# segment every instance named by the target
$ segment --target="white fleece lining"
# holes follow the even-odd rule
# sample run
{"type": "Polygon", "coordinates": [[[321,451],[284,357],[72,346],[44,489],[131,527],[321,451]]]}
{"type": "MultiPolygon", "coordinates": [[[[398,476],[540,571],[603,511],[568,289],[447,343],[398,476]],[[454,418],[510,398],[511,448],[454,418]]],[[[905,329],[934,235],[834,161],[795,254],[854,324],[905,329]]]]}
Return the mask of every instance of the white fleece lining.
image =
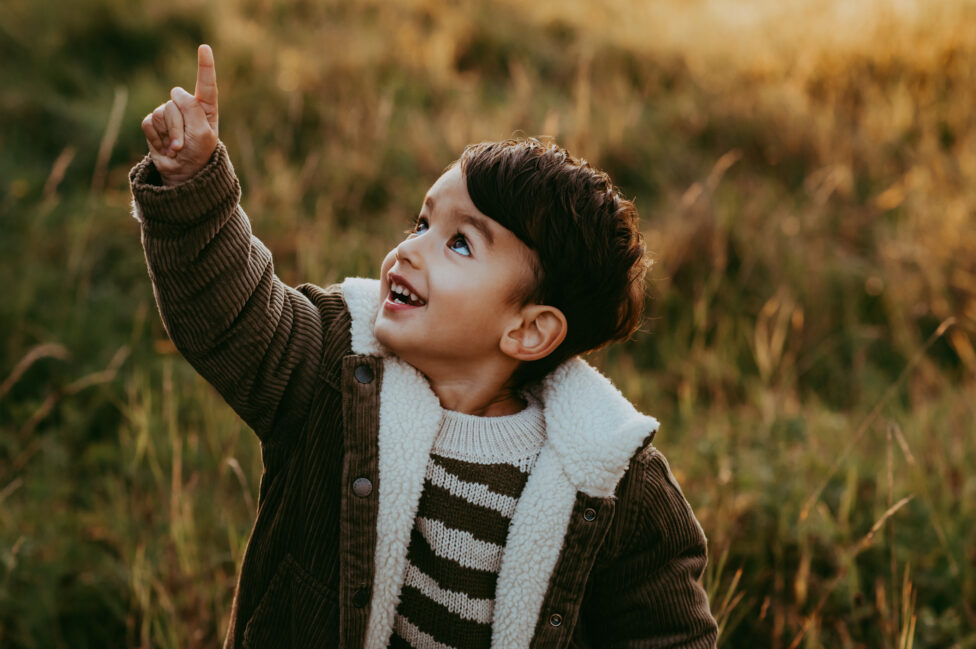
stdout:
{"type": "Polygon", "coordinates": [[[440,404],[423,375],[398,357],[385,357],[380,399],[380,422],[378,442],[379,458],[379,500],[377,524],[377,539],[372,599],[374,604],[368,625],[365,647],[381,649],[387,646],[403,581],[409,541],[420,499],[429,452],[439,427],[442,414],[440,404]]]}
{"type": "Polygon", "coordinates": [[[353,353],[359,354],[385,356],[390,355],[388,351],[374,336],[374,325],[377,312],[380,305],[380,285],[379,280],[355,277],[346,279],[342,284],[344,300],[351,314],[351,345],[353,353]]]}
{"type": "Polygon", "coordinates": [[[578,491],[600,498],[611,497],[633,453],[649,433],[658,428],[657,420],[639,413],[603,375],[578,357],[565,362],[544,379],[541,399],[545,405],[547,441],[519,499],[510,529],[496,590],[496,606],[493,624],[492,649],[527,649],[530,645],[551,575],[560,554],[578,491]]]}
{"type": "Polygon", "coordinates": [[[658,420],[639,412],[605,376],[577,356],[559,366],[544,379],[541,399],[545,405],[545,417],[548,440],[561,460],[563,470],[578,490],[590,496],[605,498],[612,496],[620,479],[626,470],[630,457],[646,437],[658,428],[658,420]]]}
{"type": "MultiPolygon", "coordinates": [[[[571,358],[546,377],[537,396],[544,405],[547,440],[521,494],[512,521],[497,583],[492,638],[492,649],[527,649],[531,642],[552,571],[560,553],[578,490],[592,497],[611,497],[633,454],[646,437],[659,427],[655,418],[640,414],[609,380],[580,358],[571,358]]],[[[385,648],[393,629],[394,616],[403,582],[407,549],[422,490],[428,457],[444,411],[425,376],[390,352],[374,338],[373,325],[380,306],[380,280],[348,277],[342,284],[344,298],[351,315],[352,352],[384,357],[384,371],[380,394],[379,453],[379,500],[373,593],[365,646],[369,649],[385,648]]]]}
{"type": "Polygon", "coordinates": [[[547,443],[543,448],[521,495],[510,527],[496,588],[496,600],[492,630],[491,649],[520,649],[529,647],[552,572],[559,555],[575,501],[576,490],[562,470],[552,445],[547,443]]]}

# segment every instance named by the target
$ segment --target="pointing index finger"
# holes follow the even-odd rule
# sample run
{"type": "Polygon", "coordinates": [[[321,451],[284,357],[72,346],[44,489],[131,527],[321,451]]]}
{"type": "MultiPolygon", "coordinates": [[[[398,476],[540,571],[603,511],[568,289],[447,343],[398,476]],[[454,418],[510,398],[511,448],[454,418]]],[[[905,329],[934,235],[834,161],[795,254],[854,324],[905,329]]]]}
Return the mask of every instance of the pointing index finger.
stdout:
{"type": "Polygon", "coordinates": [[[212,50],[209,45],[204,44],[199,46],[198,51],[198,65],[197,76],[194,94],[198,101],[204,104],[215,108],[217,104],[217,88],[214,59],[212,50]]]}

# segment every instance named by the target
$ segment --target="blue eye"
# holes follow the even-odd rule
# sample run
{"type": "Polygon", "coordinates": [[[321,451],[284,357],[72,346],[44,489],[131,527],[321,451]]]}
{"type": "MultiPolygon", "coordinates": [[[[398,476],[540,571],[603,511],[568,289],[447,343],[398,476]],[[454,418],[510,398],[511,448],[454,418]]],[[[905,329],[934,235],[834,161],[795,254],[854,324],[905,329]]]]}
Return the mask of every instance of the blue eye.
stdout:
{"type": "Polygon", "coordinates": [[[465,256],[470,256],[471,252],[469,248],[468,244],[464,235],[458,232],[452,240],[449,246],[451,249],[456,251],[465,256]],[[461,253],[461,249],[455,247],[454,243],[461,243],[461,248],[466,251],[461,253]]]}
{"type": "Polygon", "coordinates": [[[418,219],[411,233],[419,233],[427,230],[427,223],[426,219],[422,218],[418,218],[418,219]]]}

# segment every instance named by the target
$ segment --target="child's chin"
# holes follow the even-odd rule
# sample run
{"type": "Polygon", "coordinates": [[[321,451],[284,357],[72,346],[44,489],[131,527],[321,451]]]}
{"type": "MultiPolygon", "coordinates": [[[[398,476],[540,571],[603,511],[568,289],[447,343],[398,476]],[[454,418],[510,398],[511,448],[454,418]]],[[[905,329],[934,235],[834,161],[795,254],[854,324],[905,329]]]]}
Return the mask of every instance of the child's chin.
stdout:
{"type": "Polygon", "coordinates": [[[374,323],[374,336],[379,343],[385,347],[396,353],[398,347],[395,334],[390,330],[394,327],[394,323],[389,322],[380,313],[374,323]]]}

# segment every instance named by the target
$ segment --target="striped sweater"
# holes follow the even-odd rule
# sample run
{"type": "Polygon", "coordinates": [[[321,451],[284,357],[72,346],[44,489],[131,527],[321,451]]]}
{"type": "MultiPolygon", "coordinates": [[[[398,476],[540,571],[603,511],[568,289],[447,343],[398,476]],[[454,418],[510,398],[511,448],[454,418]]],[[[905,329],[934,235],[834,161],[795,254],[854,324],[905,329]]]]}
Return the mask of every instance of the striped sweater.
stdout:
{"type": "Polygon", "coordinates": [[[426,468],[424,486],[410,540],[402,590],[394,621],[391,649],[487,649],[490,645],[496,585],[512,514],[546,436],[542,404],[526,393],[527,406],[517,414],[499,417],[479,417],[446,410],[426,468]]]}

